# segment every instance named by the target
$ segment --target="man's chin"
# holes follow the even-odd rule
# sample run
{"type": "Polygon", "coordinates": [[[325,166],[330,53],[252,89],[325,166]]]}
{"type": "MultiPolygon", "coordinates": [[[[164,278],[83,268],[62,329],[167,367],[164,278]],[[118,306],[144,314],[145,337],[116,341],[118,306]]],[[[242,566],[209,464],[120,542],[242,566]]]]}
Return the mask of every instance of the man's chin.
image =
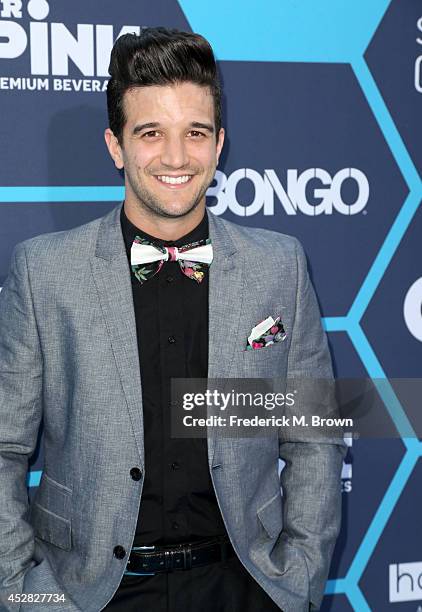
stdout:
{"type": "Polygon", "coordinates": [[[170,218],[180,218],[188,216],[191,213],[198,207],[199,203],[198,201],[197,203],[182,207],[180,206],[167,206],[169,205],[157,206],[155,209],[155,213],[161,217],[170,218]]]}

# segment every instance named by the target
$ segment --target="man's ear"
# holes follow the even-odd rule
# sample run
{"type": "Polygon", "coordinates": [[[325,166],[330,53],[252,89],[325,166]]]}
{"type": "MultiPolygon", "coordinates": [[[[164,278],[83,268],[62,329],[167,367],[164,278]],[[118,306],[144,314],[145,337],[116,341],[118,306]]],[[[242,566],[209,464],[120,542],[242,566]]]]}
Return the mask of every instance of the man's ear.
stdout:
{"type": "Polygon", "coordinates": [[[106,144],[109,152],[114,162],[117,169],[121,170],[124,166],[121,146],[118,141],[111,129],[107,128],[104,133],[106,144]]]}
{"type": "Polygon", "coordinates": [[[217,151],[216,149],[217,164],[218,166],[219,160],[219,159],[223,146],[225,136],[225,132],[224,128],[220,128],[217,138],[217,151]]]}

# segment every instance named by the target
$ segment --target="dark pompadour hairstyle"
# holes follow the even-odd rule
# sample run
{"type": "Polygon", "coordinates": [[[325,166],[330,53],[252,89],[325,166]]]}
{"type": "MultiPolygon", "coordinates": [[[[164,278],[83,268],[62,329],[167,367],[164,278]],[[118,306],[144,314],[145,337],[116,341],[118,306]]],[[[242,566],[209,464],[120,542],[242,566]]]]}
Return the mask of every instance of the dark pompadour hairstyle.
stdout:
{"type": "Polygon", "coordinates": [[[214,55],[210,44],[200,35],[162,27],[141,28],[141,35],[127,34],[118,38],[112,50],[109,71],[111,78],[108,83],[107,92],[107,103],[110,128],[121,144],[123,130],[126,120],[124,112],[123,99],[125,92],[135,87],[172,84],[180,82],[192,82],[199,85],[209,87],[213,96],[216,134],[218,134],[221,124],[221,89],[214,55]]]}

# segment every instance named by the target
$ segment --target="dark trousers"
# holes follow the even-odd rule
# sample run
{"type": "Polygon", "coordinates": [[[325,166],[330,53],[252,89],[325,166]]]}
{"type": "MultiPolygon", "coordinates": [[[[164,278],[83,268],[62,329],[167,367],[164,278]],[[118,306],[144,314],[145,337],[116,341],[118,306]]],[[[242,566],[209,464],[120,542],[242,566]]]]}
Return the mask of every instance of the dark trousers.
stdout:
{"type": "Polygon", "coordinates": [[[156,574],[152,576],[124,576],[120,585],[113,598],[104,610],[108,612],[199,612],[269,612],[281,612],[279,607],[242,565],[238,558],[235,556],[225,561],[191,569],[156,574]]]}

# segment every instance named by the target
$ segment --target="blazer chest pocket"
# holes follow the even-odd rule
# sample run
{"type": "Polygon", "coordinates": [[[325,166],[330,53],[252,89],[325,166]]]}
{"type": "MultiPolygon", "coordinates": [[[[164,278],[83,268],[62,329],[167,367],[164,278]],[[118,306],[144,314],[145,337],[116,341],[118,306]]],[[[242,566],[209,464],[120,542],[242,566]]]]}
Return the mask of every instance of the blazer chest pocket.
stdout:
{"type": "Polygon", "coordinates": [[[36,537],[65,550],[70,550],[72,546],[71,535],[71,503],[72,493],[70,489],[59,483],[50,477],[44,471],[41,481],[30,508],[30,519],[36,537]]]}
{"type": "Polygon", "coordinates": [[[252,377],[259,375],[263,377],[268,377],[275,376],[279,377],[284,375],[284,370],[287,370],[288,345],[287,340],[278,342],[268,346],[257,349],[243,350],[242,354],[243,358],[243,365],[244,375],[252,377]]]}

